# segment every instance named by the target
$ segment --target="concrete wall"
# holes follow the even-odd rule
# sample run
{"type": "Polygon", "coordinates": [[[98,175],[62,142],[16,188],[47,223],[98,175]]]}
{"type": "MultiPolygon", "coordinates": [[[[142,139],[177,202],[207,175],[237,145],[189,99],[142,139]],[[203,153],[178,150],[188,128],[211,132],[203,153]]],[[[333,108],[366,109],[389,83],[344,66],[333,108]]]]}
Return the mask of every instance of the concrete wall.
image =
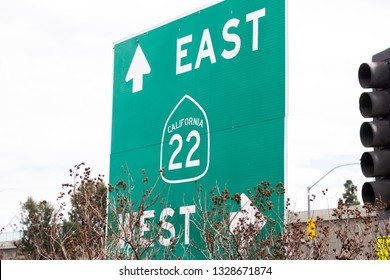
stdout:
{"type": "MultiPolygon", "coordinates": [[[[328,209],[316,210],[311,213],[309,217],[318,220],[319,217],[321,220],[316,230],[316,237],[311,241],[314,248],[322,243],[320,255],[327,256],[325,259],[336,259],[336,257],[343,257],[357,259],[373,259],[377,258],[376,250],[378,237],[386,236],[390,236],[390,226],[389,219],[376,219],[376,211],[368,211],[362,206],[350,206],[348,211],[344,210],[341,214],[340,210],[332,209],[328,209]],[[335,216],[334,213],[339,213],[341,216],[335,216]],[[325,229],[329,229],[327,234],[325,229]]],[[[306,222],[308,218],[307,212],[298,212],[297,220],[301,221],[303,230],[307,230],[306,222]]],[[[390,246],[385,246],[384,251],[390,251],[390,246]]],[[[315,258],[316,251],[312,250],[313,258],[315,258]]]]}
{"type": "Polygon", "coordinates": [[[21,239],[21,233],[19,232],[13,231],[15,232],[1,232],[0,235],[0,259],[6,260],[7,259],[16,259],[17,257],[17,252],[16,247],[14,243],[19,240],[21,239]]]}
{"type": "Polygon", "coordinates": [[[15,244],[14,246],[14,241],[2,241],[4,242],[0,242],[0,259],[7,260],[12,259],[16,259],[17,257],[17,252],[15,244]]]}

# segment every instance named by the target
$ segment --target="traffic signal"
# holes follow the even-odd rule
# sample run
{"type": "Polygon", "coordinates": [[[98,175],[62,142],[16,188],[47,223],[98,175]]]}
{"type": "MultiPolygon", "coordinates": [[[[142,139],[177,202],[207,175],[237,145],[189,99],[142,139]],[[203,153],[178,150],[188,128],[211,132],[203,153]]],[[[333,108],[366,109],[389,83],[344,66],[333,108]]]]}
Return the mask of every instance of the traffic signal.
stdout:
{"type": "Polygon", "coordinates": [[[359,102],[360,111],[363,117],[368,118],[372,118],[372,121],[365,122],[361,125],[360,132],[360,137],[362,144],[366,147],[372,147],[373,151],[363,153],[361,157],[361,167],[363,174],[367,177],[372,177],[376,179],[372,181],[364,183],[362,189],[362,196],[364,203],[370,203],[374,205],[378,200],[390,206],[390,107],[390,48],[373,56],[371,63],[364,63],[360,65],[358,73],[359,82],[362,87],[366,89],[372,88],[372,92],[363,92],[360,97],[359,102]]]}

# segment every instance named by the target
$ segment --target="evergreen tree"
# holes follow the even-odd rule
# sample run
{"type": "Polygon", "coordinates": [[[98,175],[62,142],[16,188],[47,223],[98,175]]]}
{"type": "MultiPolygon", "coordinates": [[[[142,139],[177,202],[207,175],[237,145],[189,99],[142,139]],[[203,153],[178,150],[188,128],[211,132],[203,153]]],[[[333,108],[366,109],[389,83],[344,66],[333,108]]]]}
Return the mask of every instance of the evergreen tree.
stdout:
{"type": "Polygon", "coordinates": [[[355,186],[351,180],[346,180],[345,185],[344,183],[345,193],[341,196],[343,196],[344,202],[344,204],[348,206],[355,205],[360,205],[360,202],[357,197],[357,186],[355,186]]]}
{"type": "Polygon", "coordinates": [[[54,211],[54,207],[49,203],[44,200],[40,202],[36,202],[32,197],[28,197],[26,202],[22,203],[21,208],[21,225],[23,226],[22,237],[19,246],[20,252],[30,259],[42,259],[41,250],[50,250],[50,237],[49,239],[51,224],[52,216],[54,211]]]}
{"type": "Polygon", "coordinates": [[[77,173],[80,169],[80,166],[76,166],[76,173],[71,170],[71,175],[77,179],[74,184],[63,184],[64,189],[57,201],[59,208],[55,209],[51,204],[46,201],[36,202],[33,198],[29,197],[26,202],[21,204],[21,223],[23,227],[22,239],[17,245],[20,252],[28,259],[102,259],[105,255],[105,238],[107,202],[107,188],[101,176],[94,179],[90,179],[90,169],[86,167],[82,175],[77,173]],[[64,213],[67,203],[61,199],[70,198],[70,210],[67,220],[64,213]]]}

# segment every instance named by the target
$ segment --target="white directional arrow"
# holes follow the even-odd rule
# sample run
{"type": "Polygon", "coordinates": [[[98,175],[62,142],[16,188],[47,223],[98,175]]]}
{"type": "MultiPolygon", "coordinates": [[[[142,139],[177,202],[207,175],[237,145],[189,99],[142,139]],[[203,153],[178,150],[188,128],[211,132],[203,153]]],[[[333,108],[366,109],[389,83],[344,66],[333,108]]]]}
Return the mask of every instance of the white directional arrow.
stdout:
{"type": "Polygon", "coordinates": [[[253,225],[254,229],[259,232],[266,222],[266,219],[254,205],[251,201],[245,194],[240,194],[241,200],[240,202],[241,206],[241,212],[234,212],[230,213],[230,224],[229,229],[232,234],[234,234],[235,230],[239,230],[241,228],[246,225],[253,225]]]}
{"type": "Polygon", "coordinates": [[[148,74],[151,72],[151,68],[146,58],[146,57],[139,44],[138,45],[133,58],[130,64],[127,74],[124,81],[128,82],[133,79],[132,92],[133,93],[143,90],[143,75],[148,74]]]}

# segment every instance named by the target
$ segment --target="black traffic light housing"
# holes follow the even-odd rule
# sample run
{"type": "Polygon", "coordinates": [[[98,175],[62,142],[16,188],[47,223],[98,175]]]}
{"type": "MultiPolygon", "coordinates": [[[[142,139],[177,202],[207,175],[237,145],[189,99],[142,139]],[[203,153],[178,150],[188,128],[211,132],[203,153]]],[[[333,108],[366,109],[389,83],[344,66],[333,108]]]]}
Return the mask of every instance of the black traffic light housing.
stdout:
{"type": "MultiPolygon", "coordinates": [[[[372,121],[365,122],[361,125],[360,132],[360,137],[362,144],[366,147],[373,147],[374,151],[362,153],[361,162],[361,167],[363,174],[367,177],[374,177],[376,181],[367,182],[363,184],[362,191],[363,202],[374,204],[379,201],[390,206],[390,48],[372,56],[372,63],[364,63],[360,65],[358,73],[359,82],[362,87],[366,89],[371,88],[373,92],[365,92],[361,94],[359,101],[359,106],[362,116],[368,118],[373,118],[372,121]]],[[[389,216],[390,209],[388,206],[384,212],[385,216],[389,216]]]]}

